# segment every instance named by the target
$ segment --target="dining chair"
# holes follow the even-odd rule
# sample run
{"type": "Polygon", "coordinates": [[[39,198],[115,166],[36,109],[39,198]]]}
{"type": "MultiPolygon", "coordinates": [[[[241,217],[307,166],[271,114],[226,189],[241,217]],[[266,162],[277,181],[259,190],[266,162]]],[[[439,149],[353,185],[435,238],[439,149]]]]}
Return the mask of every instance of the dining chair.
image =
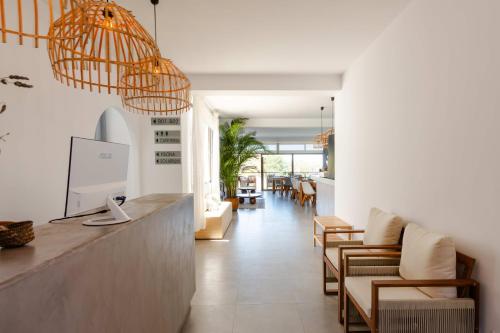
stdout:
{"type": "Polygon", "coordinates": [[[316,201],[316,193],[312,186],[309,182],[302,182],[300,183],[301,189],[301,205],[304,206],[305,202],[310,200],[312,205],[315,205],[316,201]]]}

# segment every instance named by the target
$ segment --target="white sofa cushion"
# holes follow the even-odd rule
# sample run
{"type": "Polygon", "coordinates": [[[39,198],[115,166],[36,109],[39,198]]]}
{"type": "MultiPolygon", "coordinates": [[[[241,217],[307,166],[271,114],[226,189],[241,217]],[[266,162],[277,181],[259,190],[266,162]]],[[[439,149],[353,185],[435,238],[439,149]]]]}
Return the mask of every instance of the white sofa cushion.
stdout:
{"type": "Polygon", "coordinates": [[[398,244],[403,226],[403,222],[401,218],[393,214],[385,212],[377,208],[372,208],[370,212],[368,223],[366,227],[363,243],[366,245],[389,245],[398,244]]]}
{"type": "MultiPolygon", "coordinates": [[[[428,231],[415,224],[408,224],[404,232],[400,271],[400,275],[405,279],[422,279],[426,280],[441,279],[456,279],[456,250],[453,240],[449,237],[428,231]]],[[[431,287],[419,288],[428,295],[434,298],[456,298],[457,292],[455,287],[431,287]]]]}
{"type": "MultiPolygon", "coordinates": [[[[403,280],[399,277],[395,276],[356,276],[354,277],[345,277],[345,287],[365,313],[370,317],[371,315],[371,304],[372,280],[403,280]]],[[[428,300],[431,298],[417,288],[411,287],[399,287],[397,288],[379,288],[379,306],[383,308],[384,301],[396,301],[400,300],[404,301],[417,300],[428,300]]]]}

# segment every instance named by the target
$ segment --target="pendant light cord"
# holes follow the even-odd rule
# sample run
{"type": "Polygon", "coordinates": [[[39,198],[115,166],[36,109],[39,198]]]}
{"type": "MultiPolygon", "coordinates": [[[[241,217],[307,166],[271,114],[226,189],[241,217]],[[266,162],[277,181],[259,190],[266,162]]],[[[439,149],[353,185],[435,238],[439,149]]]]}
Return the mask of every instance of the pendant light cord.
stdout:
{"type": "Polygon", "coordinates": [[[154,9],[154,24],[155,38],[155,42],[158,46],[157,37],[157,12],[156,7],[159,3],[159,0],[151,0],[152,5],[153,3],[154,9]]]}
{"type": "Polygon", "coordinates": [[[320,135],[322,136],[323,132],[323,114],[324,108],[322,105],[321,110],[321,131],[320,135]]]}
{"type": "Polygon", "coordinates": [[[154,4],[154,22],[155,38],[155,42],[157,45],[157,17],[156,8],[156,4],[154,4]]]}
{"type": "Polygon", "coordinates": [[[335,125],[334,120],[334,103],[335,97],[331,97],[332,107],[332,133],[334,130],[335,125]]]}

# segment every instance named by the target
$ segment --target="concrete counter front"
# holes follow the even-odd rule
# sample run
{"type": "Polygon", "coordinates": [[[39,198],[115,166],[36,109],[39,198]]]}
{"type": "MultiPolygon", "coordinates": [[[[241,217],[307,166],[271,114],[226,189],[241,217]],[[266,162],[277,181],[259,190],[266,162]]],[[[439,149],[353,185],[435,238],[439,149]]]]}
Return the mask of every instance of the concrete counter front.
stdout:
{"type": "Polygon", "coordinates": [[[125,224],[103,227],[87,227],[80,225],[84,218],[58,224],[42,225],[35,229],[36,239],[26,247],[0,250],[0,332],[16,333],[21,332],[53,333],[78,332],[92,333],[103,332],[179,332],[189,312],[191,299],[195,290],[193,199],[191,195],[171,194],[157,194],[140,198],[126,203],[123,208],[133,221],[125,224]]]}

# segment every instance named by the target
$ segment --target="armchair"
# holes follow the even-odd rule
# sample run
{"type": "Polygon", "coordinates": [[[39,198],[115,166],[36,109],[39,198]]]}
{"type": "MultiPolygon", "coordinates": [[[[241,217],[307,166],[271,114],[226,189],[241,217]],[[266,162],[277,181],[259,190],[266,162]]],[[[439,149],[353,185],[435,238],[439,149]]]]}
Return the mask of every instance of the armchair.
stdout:
{"type": "MultiPolygon", "coordinates": [[[[360,256],[353,260],[350,269],[352,275],[379,275],[394,271],[399,264],[399,258],[375,255],[385,251],[399,251],[401,248],[400,242],[403,229],[403,222],[398,216],[388,213],[376,208],[372,208],[370,213],[366,230],[337,230],[327,231],[323,234],[325,246],[323,248],[323,288],[324,294],[338,294],[338,318],[339,322],[343,323],[343,297],[344,271],[344,258],[347,253],[371,253],[375,256],[360,256]],[[364,236],[362,240],[351,240],[347,239],[337,240],[331,240],[332,236],[349,235],[356,235],[356,234],[364,236]],[[328,283],[333,283],[337,282],[337,289],[328,289],[328,283]]],[[[336,237],[333,239],[338,239],[341,237],[336,237]]]]}
{"type": "Polygon", "coordinates": [[[453,242],[450,238],[427,232],[415,225],[410,225],[406,228],[401,252],[369,253],[346,253],[345,258],[345,282],[344,286],[345,332],[349,332],[353,317],[357,313],[372,333],[393,332],[438,332],[442,333],[469,332],[479,332],[479,283],[470,279],[475,260],[465,255],[455,251],[453,242]],[[397,271],[387,272],[381,276],[354,276],[350,274],[351,265],[356,262],[357,258],[380,257],[401,258],[401,263],[397,271]]]}

